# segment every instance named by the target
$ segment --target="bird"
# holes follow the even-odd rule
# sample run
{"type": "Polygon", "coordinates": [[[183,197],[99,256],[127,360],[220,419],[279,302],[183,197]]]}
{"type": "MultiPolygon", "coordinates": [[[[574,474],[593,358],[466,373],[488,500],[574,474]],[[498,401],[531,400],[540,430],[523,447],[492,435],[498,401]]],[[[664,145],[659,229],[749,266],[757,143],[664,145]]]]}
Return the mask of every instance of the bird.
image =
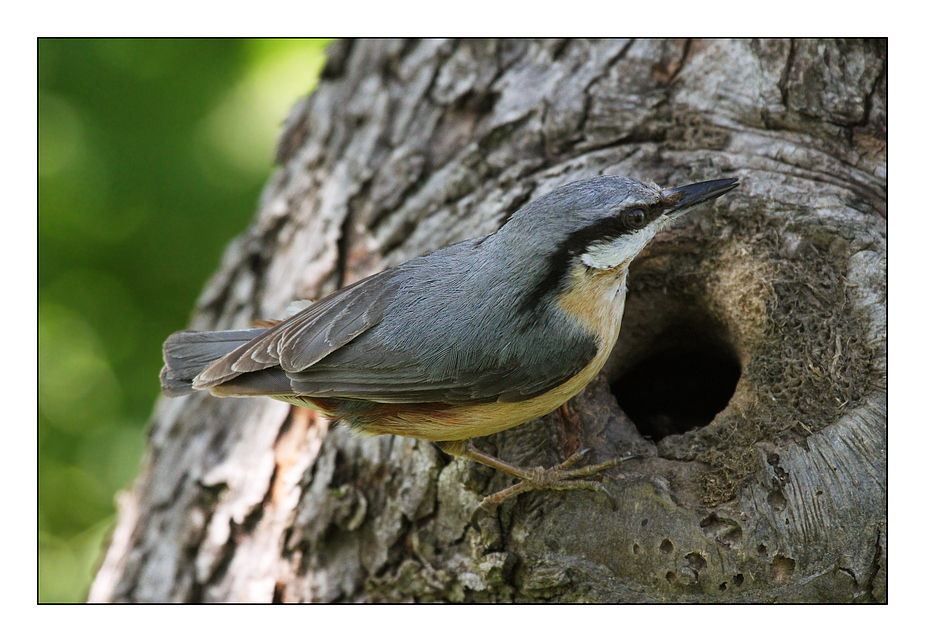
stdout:
{"type": "Polygon", "coordinates": [[[473,447],[471,439],[494,434],[551,413],[585,388],[602,369],[618,338],[623,313],[629,265],[658,232],[685,213],[738,187],[738,178],[723,178],[662,190],[657,184],[614,175],[602,175],[565,184],[526,204],[494,232],[453,244],[387,269],[342,288],[269,327],[216,331],[183,331],[172,334],[163,345],[165,365],[160,375],[163,394],[173,397],[206,390],[216,397],[267,397],[311,408],[366,435],[390,434],[431,441],[448,454],[473,460],[518,478],[518,483],[483,499],[479,507],[492,512],[504,501],[527,491],[586,489],[609,494],[603,484],[586,478],[619,463],[623,459],[576,467],[589,451],[578,451],[556,466],[527,468],[512,464],[473,447]]]}

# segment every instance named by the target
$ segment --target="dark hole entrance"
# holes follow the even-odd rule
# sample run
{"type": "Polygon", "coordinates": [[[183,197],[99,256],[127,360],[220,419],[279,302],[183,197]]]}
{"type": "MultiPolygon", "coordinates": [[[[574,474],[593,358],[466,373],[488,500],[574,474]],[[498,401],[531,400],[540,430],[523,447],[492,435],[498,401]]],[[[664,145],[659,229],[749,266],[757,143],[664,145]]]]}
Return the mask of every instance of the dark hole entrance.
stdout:
{"type": "Polygon", "coordinates": [[[640,433],[651,438],[656,442],[669,435],[678,434],[709,424],[720,410],[726,407],[734,392],[741,373],[741,367],[734,353],[720,341],[688,329],[674,328],[653,341],[649,350],[639,356],[637,360],[613,382],[611,387],[620,406],[635,424],[640,433]]]}

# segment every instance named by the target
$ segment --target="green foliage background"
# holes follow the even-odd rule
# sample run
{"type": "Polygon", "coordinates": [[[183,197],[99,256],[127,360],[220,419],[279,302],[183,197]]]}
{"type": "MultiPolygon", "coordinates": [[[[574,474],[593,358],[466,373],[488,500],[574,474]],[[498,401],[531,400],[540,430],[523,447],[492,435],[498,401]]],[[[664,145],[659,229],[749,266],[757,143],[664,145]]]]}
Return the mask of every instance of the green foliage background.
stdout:
{"type": "Polygon", "coordinates": [[[116,492],[129,486],[138,471],[145,443],[145,425],[159,391],[162,342],[170,332],[185,327],[197,297],[229,240],[241,232],[254,213],[258,195],[270,172],[273,149],[280,125],[297,99],[312,90],[323,63],[326,40],[149,40],[43,39],[39,41],[39,214],[38,218],[39,382],[38,461],[39,601],[84,601],[105,540],[114,522],[116,492]]]}

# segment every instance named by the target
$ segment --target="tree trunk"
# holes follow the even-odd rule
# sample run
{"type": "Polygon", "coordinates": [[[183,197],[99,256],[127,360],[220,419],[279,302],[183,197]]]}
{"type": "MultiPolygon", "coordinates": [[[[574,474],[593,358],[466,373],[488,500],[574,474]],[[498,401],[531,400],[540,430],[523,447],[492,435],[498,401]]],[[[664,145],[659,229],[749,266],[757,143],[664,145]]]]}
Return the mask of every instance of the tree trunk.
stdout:
{"type": "Polygon", "coordinates": [[[469,518],[481,497],[511,484],[510,477],[444,455],[431,443],[388,436],[365,439],[304,409],[265,399],[217,399],[203,393],[160,401],[152,422],[146,467],[121,500],[119,520],[89,598],[119,601],[882,601],[886,600],[885,417],[886,46],[884,41],[337,41],[315,92],[295,107],[281,139],[278,170],[266,188],[255,221],[231,247],[198,304],[194,328],[238,328],[280,317],[291,300],[317,298],[370,274],[456,241],[493,231],[523,204],[565,183],[605,173],[655,181],[663,187],[737,175],[741,188],[681,219],[632,264],[622,333],[605,372],[563,410],[475,444],[522,466],[553,465],[583,445],[595,462],[630,452],[642,455],[602,475],[618,509],[596,492],[528,492],[472,526],[469,518]]]}

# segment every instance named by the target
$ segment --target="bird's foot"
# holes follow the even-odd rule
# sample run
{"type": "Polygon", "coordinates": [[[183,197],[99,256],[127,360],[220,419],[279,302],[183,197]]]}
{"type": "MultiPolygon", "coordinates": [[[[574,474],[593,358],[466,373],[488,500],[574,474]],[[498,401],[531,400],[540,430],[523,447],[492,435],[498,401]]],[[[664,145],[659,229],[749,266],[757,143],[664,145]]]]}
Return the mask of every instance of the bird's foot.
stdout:
{"type": "Polygon", "coordinates": [[[573,467],[588,455],[589,449],[578,451],[559,464],[548,468],[543,467],[525,468],[511,464],[476,449],[467,442],[444,442],[439,445],[451,454],[462,456],[509,474],[521,480],[512,486],[484,498],[475,513],[484,512],[491,514],[495,512],[500,504],[523,493],[534,490],[589,490],[601,493],[607,496],[613,509],[616,510],[615,499],[600,481],[582,479],[615,466],[637,455],[613,459],[602,463],[583,466],[577,468],[573,467]]]}
{"type": "Polygon", "coordinates": [[[493,514],[502,503],[523,493],[534,490],[589,490],[606,495],[613,509],[616,510],[615,499],[600,481],[581,479],[613,467],[620,463],[623,459],[614,459],[602,463],[573,468],[579,462],[587,456],[589,449],[577,452],[558,465],[548,468],[540,467],[520,469],[516,472],[507,470],[522,480],[518,483],[483,499],[478,509],[493,514]]]}

